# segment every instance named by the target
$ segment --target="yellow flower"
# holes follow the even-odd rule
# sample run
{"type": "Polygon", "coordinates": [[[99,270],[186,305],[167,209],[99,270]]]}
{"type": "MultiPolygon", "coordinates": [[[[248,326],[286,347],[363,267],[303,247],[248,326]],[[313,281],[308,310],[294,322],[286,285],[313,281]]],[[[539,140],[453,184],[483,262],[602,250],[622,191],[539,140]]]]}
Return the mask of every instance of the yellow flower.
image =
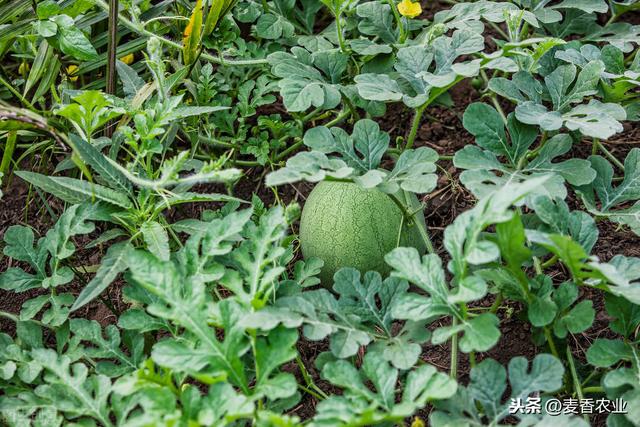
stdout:
{"type": "Polygon", "coordinates": [[[425,427],[425,425],[424,421],[420,418],[416,416],[413,420],[411,424],[411,427],[425,427]]]}
{"type": "Polygon", "coordinates": [[[129,54],[124,56],[120,58],[121,61],[126,64],[129,65],[133,63],[135,58],[133,53],[131,53],[129,54]]]}
{"type": "Polygon", "coordinates": [[[74,76],[78,69],[78,66],[76,65],[69,65],[66,69],[66,71],[69,77],[70,81],[74,82],[77,81],[78,77],[79,76],[74,76]]]}
{"type": "Polygon", "coordinates": [[[26,62],[21,62],[18,71],[20,75],[24,75],[29,72],[30,68],[30,64],[26,62]]]}
{"type": "Polygon", "coordinates": [[[419,2],[415,2],[415,3],[410,0],[402,0],[398,5],[398,10],[401,15],[410,18],[414,18],[418,16],[422,13],[422,9],[419,2]]]}

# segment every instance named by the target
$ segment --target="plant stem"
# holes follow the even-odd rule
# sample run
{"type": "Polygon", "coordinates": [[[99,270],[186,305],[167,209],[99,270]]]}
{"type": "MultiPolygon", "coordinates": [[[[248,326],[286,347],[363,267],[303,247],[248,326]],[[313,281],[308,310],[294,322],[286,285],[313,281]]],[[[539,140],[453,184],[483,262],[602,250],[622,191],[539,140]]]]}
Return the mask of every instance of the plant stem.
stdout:
{"type": "MultiPolygon", "coordinates": [[[[546,340],[553,355],[557,358],[561,360],[554,341],[549,328],[545,325],[543,328],[544,335],[546,340]]],[[[541,275],[543,274],[542,266],[538,257],[534,255],[533,259],[534,267],[536,274],[541,275]]],[[[526,295],[528,304],[531,302],[531,295],[526,280],[520,279],[522,285],[526,295]]]]}
{"type": "Polygon", "coordinates": [[[490,313],[494,313],[495,314],[499,308],[503,300],[503,297],[501,293],[498,293],[494,301],[489,310],[490,313]]]}
{"type": "MultiPolygon", "coordinates": [[[[451,348],[450,371],[450,378],[457,380],[458,351],[458,334],[456,333],[452,336],[451,343],[451,348]]],[[[455,327],[458,323],[458,319],[454,316],[452,322],[452,327],[455,327]]]]}
{"type": "Polygon", "coordinates": [[[543,274],[542,265],[540,262],[539,258],[536,256],[533,257],[534,268],[537,275],[541,275],[543,274]]]}
{"type": "Polygon", "coordinates": [[[408,136],[406,144],[403,151],[409,149],[411,149],[414,143],[420,123],[423,114],[428,104],[426,103],[416,109],[414,115],[410,132],[408,136]]]}
{"type": "Polygon", "coordinates": [[[241,166],[252,167],[265,166],[256,161],[235,160],[234,161],[233,159],[233,163],[236,165],[241,166]]]}
{"type": "Polygon", "coordinates": [[[596,139],[595,138],[593,142],[596,148],[603,152],[604,155],[613,163],[624,173],[625,169],[624,164],[617,159],[599,140],[596,139]]]}
{"type": "Polygon", "coordinates": [[[410,212],[408,208],[396,195],[392,194],[387,194],[396,204],[402,212],[404,217],[411,220],[415,224],[426,247],[428,253],[432,254],[436,253],[435,252],[434,248],[425,226],[423,226],[422,221],[420,221],[417,215],[420,210],[416,212],[410,212]]]}
{"type": "Polygon", "coordinates": [[[530,151],[527,155],[522,158],[517,167],[521,167],[521,163],[525,160],[527,160],[536,157],[542,149],[546,143],[548,138],[548,135],[546,131],[543,131],[539,145],[534,150],[530,151]]]}
{"type": "Polygon", "coordinates": [[[308,121],[314,118],[321,110],[321,108],[315,108],[315,109],[300,119],[303,123],[308,121]]]}
{"type": "Polygon", "coordinates": [[[18,317],[15,315],[11,313],[4,311],[0,311],[0,317],[3,317],[8,319],[14,322],[14,323],[18,323],[20,321],[18,317]]]}
{"type": "MultiPolygon", "coordinates": [[[[257,360],[258,356],[256,341],[257,341],[256,336],[256,331],[251,329],[248,332],[251,347],[254,357],[254,361],[255,377],[259,379],[260,373],[260,367],[257,360]]],[[[262,409],[263,403],[263,398],[257,400],[258,409],[262,409]]]]}
{"type": "Polygon", "coordinates": [[[315,391],[307,387],[301,385],[301,384],[297,384],[300,389],[316,398],[318,400],[322,400],[325,398],[315,391]]]}
{"type": "Polygon", "coordinates": [[[345,110],[340,113],[333,119],[325,124],[323,125],[326,127],[331,127],[336,125],[343,121],[343,120],[351,114],[350,111],[345,110]]]}
{"type": "Polygon", "coordinates": [[[394,0],[386,0],[390,6],[399,31],[399,43],[404,43],[407,37],[406,31],[405,27],[394,0]]]}
{"type": "Polygon", "coordinates": [[[341,90],[341,96],[342,100],[347,107],[350,112],[350,113],[354,120],[359,120],[359,115],[357,111],[357,107],[356,107],[348,96],[346,96],[341,90]]]}
{"type": "Polygon", "coordinates": [[[396,237],[396,246],[394,247],[400,247],[401,245],[402,230],[404,226],[404,222],[405,220],[404,216],[402,216],[396,237]]]}
{"type": "Polygon", "coordinates": [[[555,255],[540,265],[544,269],[549,267],[555,264],[558,260],[558,256],[556,255],[555,255]]]}
{"type": "Polygon", "coordinates": [[[58,218],[54,211],[52,209],[46,198],[42,192],[39,188],[34,186],[34,188],[44,207],[47,211],[47,212],[50,216],[53,222],[57,222],[58,218]]]}
{"type": "Polygon", "coordinates": [[[98,298],[115,316],[117,319],[121,314],[109,300],[104,297],[100,295],[98,298]]]}
{"type": "Polygon", "coordinates": [[[575,362],[572,354],[570,346],[567,345],[566,350],[567,359],[569,363],[570,371],[572,378],[574,386],[574,390],[581,401],[583,398],[583,394],[580,380],[577,373],[575,366],[575,362]]]}
{"type": "Polygon", "coordinates": [[[17,97],[23,105],[31,110],[38,111],[38,109],[32,104],[13,87],[10,83],[5,80],[0,75],[0,84],[4,85],[13,95],[17,97]]]}
{"type": "Polygon", "coordinates": [[[285,158],[290,154],[297,149],[303,144],[303,140],[299,138],[296,142],[280,153],[276,156],[276,160],[281,160],[285,158]]]}
{"type": "Polygon", "coordinates": [[[209,145],[216,147],[223,148],[237,148],[235,144],[229,142],[223,141],[213,138],[200,134],[199,133],[198,138],[198,140],[206,142],[208,146],[209,145]]]}
{"type": "MultiPolygon", "coordinates": [[[[18,316],[15,315],[11,313],[1,310],[0,311],[0,317],[3,317],[12,321],[15,323],[21,322],[21,321],[18,316]]],[[[24,322],[31,322],[36,324],[40,326],[51,330],[55,330],[55,328],[51,327],[51,326],[34,319],[31,319],[24,322]]]]}
{"type": "MultiPolygon", "coordinates": [[[[113,95],[116,93],[116,59],[118,20],[118,14],[119,4],[118,0],[110,0],[109,4],[108,29],[107,63],[106,66],[106,93],[113,95]]],[[[109,121],[105,124],[104,135],[109,138],[113,135],[113,121],[109,121]]]]}
{"type": "Polygon", "coordinates": [[[543,329],[544,333],[544,335],[548,344],[553,355],[560,360],[561,360],[550,331],[548,327],[545,326],[543,329]]]}
{"type": "Polygon", "coordinates": [[[424,110],[440,96],[446,92],[452,87],[464,79],[464,76],[458,76],[452,83],[444,87],[440,88],[436,88],[431,92],[428,100],[422,105],[416,109],[416,113],[414,117],[411,130],[404,150],[411,148],[415,139],[422,115],[424,112],[424,110]]]}
{"type": "Polygon", "coordinates": [[[118,16],[118,11],[119,5],[118,0],[109,0],[108,27],[108,37],[106,73],[106,93],[111,94],[115,94],[116,72],[115,67],[116,59],[118,16]]]}
{"type": "Polygon", "coordinates": [[[592,386],[590,387],[586,387],[582,388],[582,392],[585,393],[604,393],[604,391],[603,387],[599,386],[592,386]]]}
{"type": "Polygon", "coordinates": [[[418,228],[418,230],[425,244],[428,253],[433,254],[435,254],[435,250],[432,243],[425,226],[424,227],[420,221],[416,221],[416,214],[414,214],[413,217],[414,221],[416,224],[418,228]]]}
{"type": "Polygon", "coordinates": [[[598,373],[598,369],[594,369],[584,380],[581,385],[581,387],[584,391],[584,386],[589,383],[590,380],[598,373]]]}
{"type": "Polygon", "coordinates": [[[495,23],[488,21],[487,23],[501,36],[506,40],[509,40],[509,36],[495,23]]]}
{"type": "Polygon", "coordinates": [[[14,150],[15,150],[17,139],[17,131],[8,131],[7,135],[1,162],[0,163],[0,173],[4,174],[8,171],[10,163],[12,159],[14,150]]]}
{"type": "MultiPolygon", "coordinates": [[[[575,366],[575,362],[569,345],[567,345],[566,350],[567,359],[569,363],[570,371],[574,385],[574,389],[577,394],[578,398],[581,402],[584,398],[581,386],[581,383],[576,370],[575,366]]],[[[588,415],[583,414],[583,418],[588,422],[588,415]]]]}
{"type": "Polygon", "coordinates": [[[296,356],[296,361],[299,367],[301,373],[306,384],[307,388],[305,388],[305,391],[313,395],[317,398],[321,400],[327,398],[328,396],[325,392],[316,385],[312,378],[309,374],[304,364],[299,355],[296,356]]]}
{"type": "Polygon", "coordinates": [[[495,95],[495,94],[491,93],[490,99],[492,103],[500,115],[505,125],[507,124],[507,118],[495,95]]]}
{"type": "Polygon", "coordinates": [[[339,44],[341,53],[347,53],[347,50],[345,45],[343,31],[341,21],[341,16],[339,13],[336,17],[336,31],[339,44]]]}

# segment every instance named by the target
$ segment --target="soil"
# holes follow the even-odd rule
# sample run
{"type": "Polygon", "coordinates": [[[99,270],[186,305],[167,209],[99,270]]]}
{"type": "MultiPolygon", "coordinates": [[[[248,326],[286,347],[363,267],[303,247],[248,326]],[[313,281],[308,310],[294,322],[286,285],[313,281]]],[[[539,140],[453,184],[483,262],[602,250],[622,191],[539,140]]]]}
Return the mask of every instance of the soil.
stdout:
{"type": "MultiPolygon", "coordinates": [[[[434,106],[428,109],[418,132],[415,147],[428,146],[445,156],[451,156],[467,144],[473,143],[473,137],[462,128],[462,115],[467,105],[480,100],[480,94],[465,81],[450,90],[454,107],[434,106]]],[[[437,189],[423,199],[427,203],[426,220],[437,252],[446,257],[442,245],[443,230],[458,214],[474,206],[474,197],[459,184],[457,171],[450,161],[441,161],[437,189]]],[[[35,193],[17,178],[5,181],[4,197],[0,202],[0,242],[9,226],[17,224],[27,225],[33,228],[36,236],[43,236],[53,221],[40,200],[31,200],[45,197],[52,211],[58,216],[64,209],[64,205],[52,197],[35,193]]],[[[477,361],[492,358],[506,365],[514,356],[523,356],[530,360],[545,349],[537,347],[531,339],[531,328],[528,322],[521,320],[521,307],[517,304],[507,304],[499,311],[501,336],[499,343],[492,350],[477,355],[477,361]]],[[[640,257],[640,237],[603,220],[598,223],[600,237],[592,253],[605,261],[617,254],[640,257]]],[[[574,357],[581,362],[585,362],[585,352],[592,340],[610,333],[607,327],[610,318],[604,310],[603,295],[599,290],[583,288],[581,297],[592,300],[597,311],[596,320],[590,329],[569,339],[574,357]]],[[[123,283],[120,279],[103,294],[103,301],[97,300],[72,315],[99,321],[103,326],[118,320],[106,302],[119,313],[127,308],[120,295],[123,283]]],[[[258,167],[246,170],[246,174],[234,187],[234,195],[248,201],[255,194],[268,206],[277,203],[275,193],[264,185],[265,169],[258,167]]],[[[387,114],[377,120],[382,128],[390,133],[392,142],[398,136],[407,137],[412,113],[400,105],[388,105],[387,114]]],[[[313,342],[300,339],[298,349],[302,362],[318,386],[327,392],[334,391],[331,385],[321,379],[313,362],[320,353],[328,350],[327,341],[313,342]]],[[[624,159],[629,150],[640,143],[640,125],[626,123],[624,132],[604,143],[618,159],[624,159]]],[[[424,345],[421,360],[447,372],[450,366],[450,345],[424,345]]],[[[0,310],[17,314],[25,301],[43,292],[35,290],[21,294],[0,290],[0,310]]],[[[286,204],[296,201],[302,206],[313,186],[306,182],[278,188],[278,199],[286,204]]],[[[183,205],[168,214],[171,222],[188,217],[198,218],[205,209],[216,208],[216,204],[183,205]]],[[[313,415],[318,400],[305,393],[300,403],[289,412],[305,419],[313,415]]],[[[96,265],[104,253],[104,247],[89,251],[79,249],[76,260],[82,265],[96,265]]],[[[445,8],[442,2],[423,2],[423,17],[431,19],[434,13],[445,8]]],[[[459,361],[459,372],[463,384],[468,380],[469,360],[463,353],[459,361]]],[[[585,158],[590,155],[591,145],[575,145],[570,156],[585,158]]],[[[15,334],[15,324],[11,321],[0,317],[0,331],[11,335],[15,334]]],[[[0,253],[0,272],[17,264],[0,253]]],[[[300,382],[305,383],[296,364],[292,362],[284,368],[295,374],[300,382]]],[[[72,283],[61,290],[77,294],[82,288],[81,283],[72,283]]],[[[75,241],[78,248],[100,234],[98,230],[91,235],[75,241]]],[[[624,22],[639,23],[639,13],[630,13],[624,16],[624,22]]],[[[553,274],[560,282],[567,274],[559,266],[553,274]]],[[[581,206],[572,193],[567,200],[573,209],[581,206]]],[[[224,191],[216,186],[202,186],[195,191],[224,191]]],[[[493,296],[489,296],[477,304],[488,307],[493,301],[493,296]]],[[[605,418],[597,417],[591,420],[592,425],[605,425],[605,418]]],[[[431,408],[427,408],[419,415],[426,419],[431,408]]],[[[493,43],[490,32],[486,41],[493,43]]],[[[504,106],[507,110],[511,107],[505,102],[504,106]]],[[[278,106],[277,111],[282,113],[283,109],[278,106]]]]}

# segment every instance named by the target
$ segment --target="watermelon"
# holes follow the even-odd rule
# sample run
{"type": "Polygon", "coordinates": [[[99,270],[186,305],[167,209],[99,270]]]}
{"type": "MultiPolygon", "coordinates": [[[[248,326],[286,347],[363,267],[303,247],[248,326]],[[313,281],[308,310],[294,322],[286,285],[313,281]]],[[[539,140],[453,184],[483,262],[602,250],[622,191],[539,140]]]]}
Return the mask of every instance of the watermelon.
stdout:
{"type": "MultiPolygon", "coordinates": [[[[400,246],[409,246],[417,248],[421,253],[425,253],[425,246],[415,223],[410,224],[403,220],[402,211],[389,196],[375,189],[366,190],[352,183],[324,181],[316,185],[305,202],[300,223],[299,237],[303,257],[307,259],[312,257],[321,258],[325,262],[319,278],[324,286],[331,287],[334,273],[342,267],[353,267],[363,272],[374,270],[385,276],[390,270],[383,257],[397,246],[400,233],[400,246]]],[[[413,194],[402,191],[396,195],[409,206],[410,212],[420,211],[417,216],[424,227],[424,215],[417,197],[413,194]]]]}

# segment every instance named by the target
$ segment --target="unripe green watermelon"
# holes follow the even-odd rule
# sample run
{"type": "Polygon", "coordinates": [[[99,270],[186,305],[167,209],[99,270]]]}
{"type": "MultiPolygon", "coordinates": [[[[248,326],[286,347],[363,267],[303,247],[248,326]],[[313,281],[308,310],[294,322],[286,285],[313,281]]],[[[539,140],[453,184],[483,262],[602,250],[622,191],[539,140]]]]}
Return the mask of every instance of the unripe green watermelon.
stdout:
{"type": "MultiPolygon", "coordinates": [[[[320,277],[323,285],[332,286],[334,273],[342,267],[353,267],[363,272],[374,270],[380,272],[383,276],[389,273],[390,268],[384,261],[384,256],[397,246],[400,230],[400,246],[411,246],[424,253],[425,247],[416,224],[409,225],[403,220],[401,210],[389,196],[375,189],[365,190],[353,183],[323,181],[316,185],[307,199],[302,212],[299,235],[302,253],[305,258],[316,257],[325,261],[320,277]]],[[[420,210],[420,204],[416,196],[411,193],[401,192],[396,195],[409,206],[410,212],[420,210]]],[[[424,227],[424,214],[421,210],[417,215],[424,227]]]]}

